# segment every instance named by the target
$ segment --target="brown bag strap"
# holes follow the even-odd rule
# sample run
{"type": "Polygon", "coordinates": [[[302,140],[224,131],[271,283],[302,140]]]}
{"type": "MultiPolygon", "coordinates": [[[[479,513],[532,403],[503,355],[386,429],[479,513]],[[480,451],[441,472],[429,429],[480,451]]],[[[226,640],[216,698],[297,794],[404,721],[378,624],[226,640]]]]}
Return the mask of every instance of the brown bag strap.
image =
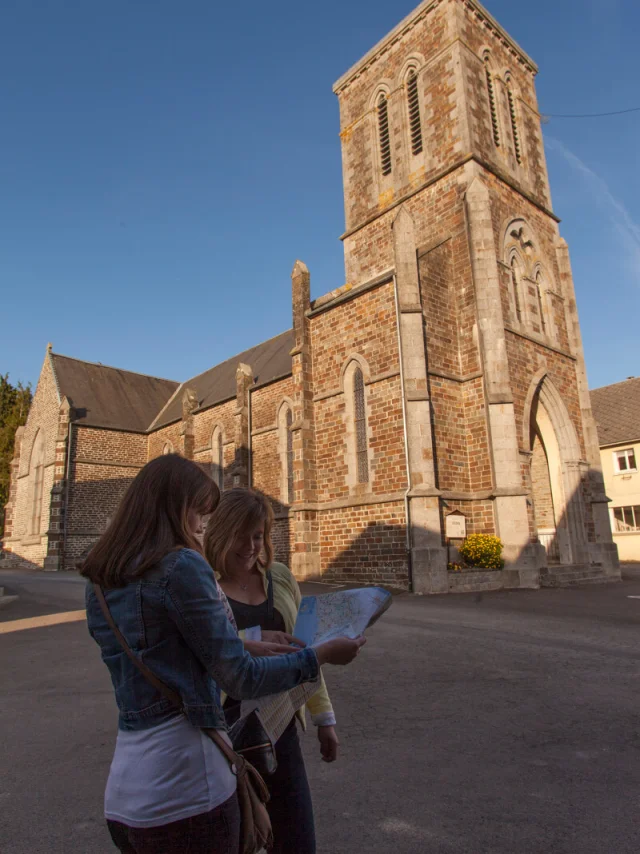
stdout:
{"type": "MultiPolygon", "coordinates": [[[[180,696],[154,674],[152,670],[133,652],[114,620],[101,587],[94,582],[93,589],[105,618],[122,648],[132,662],[147,680],[151,684],[178,709],[184,714],[184,707],[180,696]]],[[[204,731],[217,746],[229,763],[231,770],[235,773],[244,768],[245,763],[243,758],[234,751],[216,729],[209,728],[204,731]]]]}
{"type": "Polygon", "coordinates": [[[178,693],[174,691],[157,677],[150,669],[131,649],[123,635],[113,619],[102,589],[99,585],[94,583],[93,588],[105,618],[122,648],[135,666],[150,683],[166,698],[181,711],[183,710],[183,704],[181,698],[178,693]]]}

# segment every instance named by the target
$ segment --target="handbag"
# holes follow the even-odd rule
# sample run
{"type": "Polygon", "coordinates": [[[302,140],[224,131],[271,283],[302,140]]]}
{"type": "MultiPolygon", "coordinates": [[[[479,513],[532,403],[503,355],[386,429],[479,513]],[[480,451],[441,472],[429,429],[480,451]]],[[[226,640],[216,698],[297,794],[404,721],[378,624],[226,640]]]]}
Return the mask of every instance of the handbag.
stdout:
{"type": "MultiPolygon", "coordinates": [[[[230,725],[229,734],[235,751],[250,761],[254,768],[263,776],[273,774],[277,768],[277,760],[275,747],[259,716],[258,712],[254,710],[244,717],[230,725]]],[[[273,581],[271,572],[267,571],[268,584],[267,589],[267,619],[270,624],[273,618],[274,606],[273,581]]]]}
{"type": "MultiPolygon", "coordinates": [[[[250,762],[233,750],[216,729],[205,728],[201,729],[216,745],[228,762],[232,773],[237,777],[237,794],[241,818],[239,854],[258,854],[263,848],[270,849],[274,843],[270,819],[265,805],[269,800],[269,793],[263,779],[250,762]]],[[[113,619],[101,587],[94,583],[93,589],[106,620],[123,650],[148,682],[152,685],[184,715],[184,707],[180,695],[159,679],[143,661],[133,652],[113,619]]]]}

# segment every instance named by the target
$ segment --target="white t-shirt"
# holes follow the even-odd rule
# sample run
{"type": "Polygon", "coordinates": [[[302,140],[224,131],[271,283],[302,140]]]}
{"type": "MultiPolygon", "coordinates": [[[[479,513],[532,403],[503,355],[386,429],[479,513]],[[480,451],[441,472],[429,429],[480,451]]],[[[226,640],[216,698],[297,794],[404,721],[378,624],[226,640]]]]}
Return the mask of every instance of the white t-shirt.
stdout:
{"type": "Polygon", "coordinates": [[[105,792],[105,817],[132,827],[156,827],[210,811],[230,798],[236,790],[236,779],[231,771],[227,760],[213,742],[200,729],[193,726],[181,715],[150,729],[135,731],[118,731],[115,751],[105,792]]]}

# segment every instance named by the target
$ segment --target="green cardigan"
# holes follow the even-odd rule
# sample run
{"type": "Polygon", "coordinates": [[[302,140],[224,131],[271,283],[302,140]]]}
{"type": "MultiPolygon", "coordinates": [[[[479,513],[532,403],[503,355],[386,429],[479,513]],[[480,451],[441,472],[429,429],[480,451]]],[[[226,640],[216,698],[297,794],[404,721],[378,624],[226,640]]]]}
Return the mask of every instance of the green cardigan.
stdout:
{"type": "MultiPolygon", "coordinates": [[[[273,589],[274,607],[279,611],[283,618],[286,630],[289,634],[293,633],[301,598],[300,588],[295,578],[289,569],[284,564],[273,562],[270,568],[273,581],[273,589]]],[[[321,673],[321,685],[317,692],[308,700],[307,707],[315,726],[335,725],[335,717],[324,679],[321,673]]],[[[266,571],[262,570],[265,597],[267,594],[267,580],[266,571]]],[[[304,727],[304,710],[302,709],[297,713],[304,727]]],[[[244,636],[241,630],[240,637],[244,636]]]]}

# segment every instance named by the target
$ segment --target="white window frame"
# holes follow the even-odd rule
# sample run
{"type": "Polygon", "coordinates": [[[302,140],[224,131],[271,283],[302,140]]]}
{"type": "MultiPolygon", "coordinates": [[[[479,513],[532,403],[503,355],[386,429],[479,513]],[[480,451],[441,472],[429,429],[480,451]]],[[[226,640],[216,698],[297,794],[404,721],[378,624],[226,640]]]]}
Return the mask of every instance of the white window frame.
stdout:
{"type": "Polygon", "coordinates": [[[625,505],[611,508],[612,518],[612,530],[614,534],[627,533],[640,533],[640,505],[625,505]],[[625,511],[630,511],[633,519],[633,527],[623,527],[619,528],[618,525],[626,526],[628,522],[624,521],[625,511]],[[622,511],[623,520],[617,519],[615,515],[615,511],[622,511]]]}
{"type": "Polygon", "coordinates": [[[635,449],[636,448],[632,447],[613,451],[614,474],[619,475],[626,475],[638,472],[637,463],[637,459],[635,449]],[[627,463],[627,468],[623,469],[620,466],[620,455],[623,455],[627,463]],[[632,468],[629,464],[629,458],[632,457],[635,465],[632,468]]]}

